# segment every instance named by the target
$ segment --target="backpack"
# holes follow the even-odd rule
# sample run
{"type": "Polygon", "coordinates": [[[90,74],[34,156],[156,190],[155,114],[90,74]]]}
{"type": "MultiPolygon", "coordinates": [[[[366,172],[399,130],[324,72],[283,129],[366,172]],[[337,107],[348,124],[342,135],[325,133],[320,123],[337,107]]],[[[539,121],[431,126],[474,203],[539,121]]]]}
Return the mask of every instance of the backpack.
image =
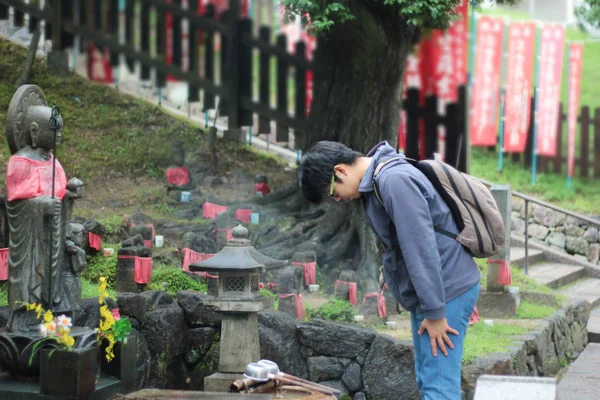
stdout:
{"type": "MultiPolygon", "coordinates": [[[[425,160],[417,161],[403,157],[399,157],[407,161],[423,173],[433,185],[450,209],[458,229],[458,234],[434,226],[435,231],[450,237],[459,242],[476,258],[487,258],[501,251],[505,244],[505,227],[503,219],[495,200],[490,191],[483,184],[472,177],[459,171],[447,164],[436,160],[425,160]]],[[[378,164],[373,175],[374,191],[378,201],[385,208],[377,187],[376,177],[389,162],[400,159],[395,156],[378,164]]]]}

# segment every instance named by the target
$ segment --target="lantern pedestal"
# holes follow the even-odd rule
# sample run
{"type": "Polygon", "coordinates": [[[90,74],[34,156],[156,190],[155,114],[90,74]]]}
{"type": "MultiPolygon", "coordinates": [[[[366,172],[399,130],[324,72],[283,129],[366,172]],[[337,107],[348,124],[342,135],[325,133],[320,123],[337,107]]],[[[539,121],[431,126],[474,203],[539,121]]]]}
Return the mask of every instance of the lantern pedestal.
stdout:
{"type": "Polygon", "coordinates": [[[246,365],[260,359],[260,349],[258,333],[258,311],[273,307],[273,299],[264,297],[256,297],[253,301],[243,300],[213,300],[207,305],[218,307],[222,315],[220,346],[228,351],[221,351],[219,361],[219,372],[205,378],[204,382],[206,391],[221,392],[229,392],[231,383],[238,379],[244,379],[243,375],[246,365]]]}

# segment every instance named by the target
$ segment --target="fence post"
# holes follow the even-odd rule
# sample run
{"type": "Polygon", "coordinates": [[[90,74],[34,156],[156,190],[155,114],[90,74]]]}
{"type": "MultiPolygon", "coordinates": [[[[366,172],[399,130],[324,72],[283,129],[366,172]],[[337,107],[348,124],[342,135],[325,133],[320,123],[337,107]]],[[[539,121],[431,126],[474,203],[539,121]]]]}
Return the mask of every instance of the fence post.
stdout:
{"type": "Polygon", "coordinates": [[[594,115],[594,178],[600,179],[600,108],[596,108],[594,115]]]}
{"type": "Polygon", "coordinates": [[[425,103],[423,120],[425,125],[425,159],[432,158],[434,153],[438,151],[438,114],[437,110],[438,106],[438,100],[436,96],[428,96],[425,103]]]}
{"type": "MultiPolygon", "coordinates": [[[[287,88],[288,66],[286,62],[277,56],[277,78],[276,82],[277,102],[277,110],[283,113],[287,114],[288,104],[288,92],[287,88]]],[[[276,125],[276,142],[289,142],[289,127],[286,126],[278,122],[276,125]]],[[[287,37],[283,34],[277,35],[276,46],[286,52],[287,46],[287,37]]]]}
{"type": "Polygon", "coordinates": [[[452,117],[456,119],[457,129],[457,151],[456,168],[460,171],[467,173],[470,167],[470,157],[471,153],[470,148],[470,137],[468,134],[467,118],[466,118],[468,110],[468,98],[466,85],[463,85],[458,88],[458,111],[455,116],[452,117]]]}
{"type": "Polygon", "coordinates": [[[419,100],[419,89],[408,89],[404,108],[406,109],[407,125],[406,152],[406,156],[414,159],[418,159],[419,121],[420,117],[419,100]]]}
{"type": "MultiPolygon", "coordinates": [[[[307,70],[299,66],[296,66],[295,71],[295,119],[304,122],[306,119],[306,76],[307,70]]],[[[294,130],[294,147],[297,149],[302,149],[304,145],[304,133],[294,130]]],[[[296,44],[296,55],[306,60],[306,44],[302,41],[298,41],[296,44]]]]}
{"type": "Polygon", "coordinates": [[[458,105],[453,103],[446,105],[445,117],[443,119],[446,137],[445,158],[445,162],[457,168],[457,161],[458,157],[457,153],[458,149],[458,122],[456,116],[458,113],[458,105]]]}
{"type": "Polygon", "coordinates": [[[581,110],[581,137],[580,158],[580,177],[588,177],[589,159],[589,137],[590,115],[590,111],[588,106],[584,106],[581,110]]]}
{"type": "Polygon", "coordinates": [[[230,28],[231,35],[228,43],[228,47],[222,47],[221,51],[226,53],[225,58],[225,66],[226,73],[224,76],[224,82],[227,88],[226,93],[227,104],[228,126],[227,131],[224,132],[224,139],[240,142],[245,142],[245,138],[242,138],[239,118],[240,104],[239,93],[240,87],[239,83],[240,55],[240,42],[239,25],[241,6],[240,0],[229,0],[228,20],[226,19],[230,28]]]}
{"type": "Polygon", "coordinates": [[[62,0],[47,0],[52,2],[52,14],[51,18],[52,22],[52,50],[48,53],[47,60],[47,65],[56,73],[68,73],[68,54],[62,50],[61,40],[62,32],[62,22],[63,14],[62,10],[63,4],[62,0]]]}
{"type": "Polygon", "coordinates": [[[535,98],[536,94],[534,90],[534,94],[531,98],[530,113],[530,117],[527,137],[525,149],[524,154],[524,166],[527,168],[531,167],[532,156],[533,140],[533,133],[535,122],[536,115],[535,114],[535,98]]]}
{"type": "MultiPolygon", "coordinates": [[[[270,90],[270,59],[269,54],[264,51],[260,51],[259,60],[259,100],[262,105],[270,106],[269,94],[270,90]]],[[[259,114],[258,133],[270,134],[271,130],[270,119],[262,115],[259,114]]],[[[261,26],[259,30],[259,37],[262,42],[270,44],[271,30],[269,26],[261,26]]]]}

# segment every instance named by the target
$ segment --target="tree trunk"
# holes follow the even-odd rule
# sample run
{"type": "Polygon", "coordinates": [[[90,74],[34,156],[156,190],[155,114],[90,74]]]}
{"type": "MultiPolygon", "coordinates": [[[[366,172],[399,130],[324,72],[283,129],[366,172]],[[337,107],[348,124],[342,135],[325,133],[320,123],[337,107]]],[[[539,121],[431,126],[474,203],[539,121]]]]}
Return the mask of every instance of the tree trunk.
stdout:
{"type": "Polygon", "coordinates": [[[350,6],[357,19],[343,24],[335,24],[330,32],[320,37],[314,58],[314,97],[307,123],[307,133],[304,138],[303,149],[320,140],[331,140],[341,142],[358,151],[365,152],[380,141],[387,140],[395,147],[400,114],[402,80],[405,62],[418,39],[418,30],[400,22],[397,15],[387,7],[379,5],[368,5],[361,1],[352,1],[350,6]]]}
{"type": "MultiPolygon", "coordinates": [[[[396,146],[401,104],[401,90],[404,65],[409,54],[418,40],[419,30],[402,23],[391,8],[360,1],[347,2],[356,20],[343,24],[335,24],[330,32],[320,37],[314,59],[314,97],[307,123],[307,134],[297,139],[304,150],[318,140],[339,141],[356,150],[364,153],[380,141],[385,140],[396,146]]],[[[360,291],[367,293],[377,290],[381,255],[377,249],[376,239],[365,219],[362,204],[357,200],[341,204],[326,203],[316,207],[306,204],[299,192],[297,182],[284,191],[267,196],[260,203],[274,203],[278,209],[276,218],[256,235],[254,242],[260,250],[276,258],[290,258],[295,251],[316,250],[319,268],[323,268],[330,288],[342,269],[356,270],[360,291]]]]}
{"type": "Polygon", "coordinates": [[[23,71],[19,79],[17,80],[16,85],[17,88],[29,82],[31,78],[31,73],[35,59],[36,53],[39,45],[39,41],[41,36],[41,29],[38,27],[35,31],[32,37],[29,47],[23,71]]]}

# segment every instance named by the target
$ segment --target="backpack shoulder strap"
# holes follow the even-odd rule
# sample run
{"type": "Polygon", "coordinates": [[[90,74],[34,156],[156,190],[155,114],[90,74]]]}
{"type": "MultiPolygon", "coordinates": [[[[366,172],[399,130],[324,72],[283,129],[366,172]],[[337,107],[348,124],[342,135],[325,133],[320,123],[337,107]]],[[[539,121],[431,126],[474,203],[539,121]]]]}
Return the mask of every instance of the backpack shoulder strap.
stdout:
{"type": "MultiPolygon", "coordinates": [[[[385,210],[384,204],[379,192],[376,178],[381,171],[385,166],[391,162],[399,159],[403,159],[407,161],[416,167],[418,161],[405,157],[400,156],[391,158],[379,163],[376,168],[374,172],[373,179],[373,183],[374,193],[378,201],[383,209],[385,210]]],[[[434,226],[434,231],[451,238],[456,239],[458,235],[437,226],[434,226]]]]}

